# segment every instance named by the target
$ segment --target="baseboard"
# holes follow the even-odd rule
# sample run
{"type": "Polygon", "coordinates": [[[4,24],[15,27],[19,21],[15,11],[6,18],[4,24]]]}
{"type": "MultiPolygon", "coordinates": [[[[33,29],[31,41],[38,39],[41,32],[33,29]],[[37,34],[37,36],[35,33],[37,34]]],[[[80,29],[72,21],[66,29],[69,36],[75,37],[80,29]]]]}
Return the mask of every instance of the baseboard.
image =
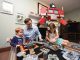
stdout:
{"type": "Polygon", "coordinates": [[[10,46],[8,47],[0,48],[0,54],[1,52],[10,51],[11,47],[10,46]]]}

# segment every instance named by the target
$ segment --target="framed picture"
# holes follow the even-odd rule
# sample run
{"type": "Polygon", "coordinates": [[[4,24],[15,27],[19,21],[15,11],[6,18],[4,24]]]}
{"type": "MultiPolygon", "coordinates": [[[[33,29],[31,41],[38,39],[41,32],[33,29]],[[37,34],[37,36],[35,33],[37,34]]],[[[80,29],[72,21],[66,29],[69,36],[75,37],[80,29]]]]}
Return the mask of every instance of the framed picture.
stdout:
{"type": "Polygon", "coordinates": [[[58,15],[58,10],[54,10],[54,14],[58,15]]]}
{"type": "Polygon", "coordinates": [[[0,10],[1,13],[10,14],[12,15],[13,13],[13,4],[9,2],[5,1],[1,1],[3,2],[0,2],[1,3],[0,10]]]}
{"type": "Polygon", "coordinates": [[[38,14],[41,15],[46,15],[46,14],[48,11],[48,7],[40,3],[38,3],[38,14]]]}
{"type": "Polygon", "coordinates": [[[51,8],[48,10],[48,14],[52,14],[59,15],[58,12],[59,10],[56,8],[51,8]]]}
{"type": "Polygon", "coordinates": [[[16,24],[24,25],[24,20],[25,18],[23,14],[19,13],[17,13],[16,18],[16,24]]]}

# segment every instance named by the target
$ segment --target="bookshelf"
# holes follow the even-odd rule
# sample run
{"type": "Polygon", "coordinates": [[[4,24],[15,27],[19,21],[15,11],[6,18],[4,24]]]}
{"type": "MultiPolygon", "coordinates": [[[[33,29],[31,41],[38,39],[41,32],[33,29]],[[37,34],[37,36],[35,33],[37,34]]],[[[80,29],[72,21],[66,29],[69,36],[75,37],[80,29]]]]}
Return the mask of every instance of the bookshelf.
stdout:
{"type": "Polygon", "coordinates": [[[80,43],[80,22],[71,22],[69,23],[65,26],[61,25],[60,28],[60,37],[68,40],[72,42],[79,43],[80,43]]]}

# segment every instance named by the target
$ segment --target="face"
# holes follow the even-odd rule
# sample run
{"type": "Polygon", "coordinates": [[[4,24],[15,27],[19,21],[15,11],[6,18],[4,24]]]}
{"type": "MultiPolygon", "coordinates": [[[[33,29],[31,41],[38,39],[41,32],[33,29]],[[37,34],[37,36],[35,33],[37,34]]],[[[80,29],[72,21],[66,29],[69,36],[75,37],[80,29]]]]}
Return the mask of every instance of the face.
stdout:
{"type": "Polygon", "coordinates": [[[49,25],[51,29],[55,29],[56,28],[54,24],[50,23],[52,24],[49,25]]]}
{"type": "Polygon", "coordinates": [[[26,24],[28,28],[32,27],[32,21],[30,19],[30,21],[26,23],[26,24]]]}
{"type": "Polygon", "coordinates": [[[20,30],[17,34],[18,36],[23,37],[23,30],[20,30]]]}

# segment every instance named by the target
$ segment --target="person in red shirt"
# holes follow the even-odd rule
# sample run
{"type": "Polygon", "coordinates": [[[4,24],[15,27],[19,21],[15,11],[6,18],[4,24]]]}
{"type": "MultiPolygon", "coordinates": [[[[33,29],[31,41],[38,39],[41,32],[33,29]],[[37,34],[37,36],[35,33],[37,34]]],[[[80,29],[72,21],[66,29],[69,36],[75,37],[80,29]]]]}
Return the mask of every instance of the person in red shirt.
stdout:
{"type": "Polygon", "coordinates": [[[39,25],[40,23],[39,27],[45,27],[46,23],[46,16],[42,16],[39,21],[39,25]]]}

